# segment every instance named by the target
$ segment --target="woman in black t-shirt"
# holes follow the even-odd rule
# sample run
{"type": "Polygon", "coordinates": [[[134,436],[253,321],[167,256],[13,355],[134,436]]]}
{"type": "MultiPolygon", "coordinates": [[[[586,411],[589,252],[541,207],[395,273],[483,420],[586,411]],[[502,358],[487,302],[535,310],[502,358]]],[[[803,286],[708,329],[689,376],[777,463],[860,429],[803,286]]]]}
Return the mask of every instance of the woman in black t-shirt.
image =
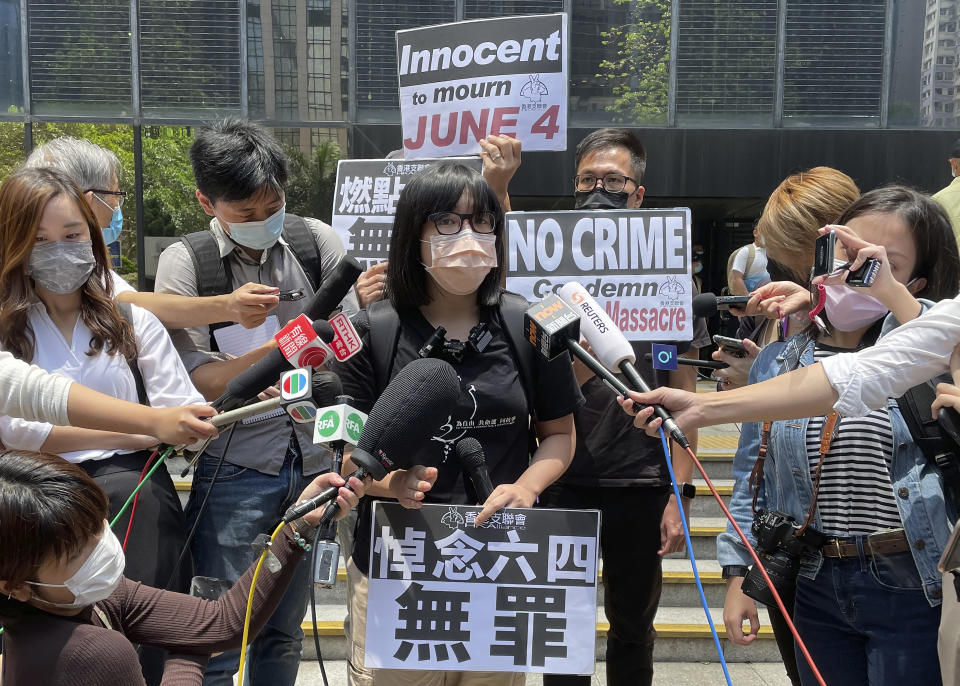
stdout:
{"type": "MultiPolygon", "coordinates": [[[[494,489],[477,518],[478,525],[503,507],[532,507],[540,493],[563,473],[572,459],[574,443],[573,412],[583,402],[568,359],[564,356],[550,363],[537,356],[529,372],[529,394],[525,391],[520,359],[526,351],[516,350],[507,329],[502,312],[505,295],[501,285],[504,272],[504,219],[499,200],[479,173],[457,163],[441,163],[418,173],[400,193],[390,246],[390,259],[386,282],[388,302],[378,303],[360,315],[359,328],[368,330],[362,351],[335,369],[358,408],[368,410],[390,380],[403,366],[417,358],[421,348],[440,326],[445,329],[447,341],[467,341],[478,325],[486,325],[491,337],[481,351],[466,346],[460,359],[448,357],[461,379],[462,399],[417,457],[421,465],[393,472],[367,489],[369,495],[395,499],[406,508],[418,509],[425,503],[473,504],[477,500],[456,458],[453,447],[462,437],[475,437],[483,447],[494,489]],[[375,323],[381,319],[396,322],[396,342],[389,361],[374,358],[378,348],[370,343],[378,334],[375,323]],[[531,420],[540,442],[531,456],[529,427],[531,420]]],[[[371,526],[369,501],[360,509],[353,554],[348,563],[351,592],[351,629],[353,645],[349,671],[351,684],[430,684],[444,673],[363,669],[368,559],[371,526]]],[[[467,684],[475,678],[490,686],[523,684],[523,674],[464,672],[458,683],[467,684]]]]}

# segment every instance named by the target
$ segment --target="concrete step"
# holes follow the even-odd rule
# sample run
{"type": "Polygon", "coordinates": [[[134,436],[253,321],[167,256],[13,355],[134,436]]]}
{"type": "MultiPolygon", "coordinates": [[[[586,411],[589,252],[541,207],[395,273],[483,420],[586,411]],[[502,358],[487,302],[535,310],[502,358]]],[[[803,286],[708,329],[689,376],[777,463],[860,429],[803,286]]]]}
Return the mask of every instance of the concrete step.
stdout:
{"type": "MultiPolygon", "coordinates": [[[[657,661],[654,666],[653,686],[717,686],[725,682],[721,666],[715,658],[710,662],[675,662],[657,661]]],[[[791,686],[782,665],[773,663],[729,663],[728,668],[732,682],[738,686],[791,686]]],[[[315,660],[303,659],[295,686],[321,686],[322,682],[319,668],[315,660]]],[[[342,660],[324,659],[324,666],[330,686],[347,686],[347,663],[342,660]]],[[[590,686],[606,686],[606,663],[598,661],[590,686]]],[[[527,673],[525,686],[542,686],[543,678],[541,674],[527,673]]]]}
{"type": "MultiPolygon", "coordinates": [[[[657,612],[655,627],[658,633],[654,658],[662,661],[699,662],[716,661],[716,650],[712,635],[701,608],[676,608],[662,605],[657,612]]],[[[737,646],[726,640],[721,609],[711,608],[711,612],[726,660],[733,662],[772,662],[780,660],[766,611],[760,610],[761,627],[756,641],[748,647],[737,646]]],[[[346,658],[347,646],[343,631],[344,610],[342,606],[318,605],[316,634],[320,640],[321,653],[326,659],[341,660],[346,658]]],[[[609,626],[605,619],[602,607],[598,607],[596,652],[597,660],[603,660],[605,653],[605,639],[609,626]]],[[[308,613],[302,627],[306,638],[303,643],[304,659],[315,659],[315,652],[313,639],[314,629],[308,613]]]]}

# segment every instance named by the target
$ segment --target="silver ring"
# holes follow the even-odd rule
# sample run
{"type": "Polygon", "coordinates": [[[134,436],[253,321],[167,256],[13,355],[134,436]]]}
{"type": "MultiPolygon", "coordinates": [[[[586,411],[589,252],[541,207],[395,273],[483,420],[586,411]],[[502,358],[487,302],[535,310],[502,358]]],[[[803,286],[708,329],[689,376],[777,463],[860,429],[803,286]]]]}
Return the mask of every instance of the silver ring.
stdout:
{"type": "Polygon", "coordinates": [[[492,157],[492,161],[496,161],[502,158],[502,154],[498,153],[492,157]]]}

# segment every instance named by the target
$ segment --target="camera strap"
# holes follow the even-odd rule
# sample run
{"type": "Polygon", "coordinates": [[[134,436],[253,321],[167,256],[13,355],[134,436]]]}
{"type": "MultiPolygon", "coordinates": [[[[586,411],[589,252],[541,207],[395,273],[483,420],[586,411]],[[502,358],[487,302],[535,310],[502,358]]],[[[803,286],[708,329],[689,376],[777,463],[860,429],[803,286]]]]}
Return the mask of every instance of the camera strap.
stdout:
{"type": "MultiPolygon", "coordinates": [[[[812,522],[816,509],[823,463],[831,447],[832,441],[837,434],[840,421],[840,416],[838,412],[832,412],[824,418],[824,424],[821,433],[818,462],[811,475],[812,481],[812,492],[810,506],[803,525],[797,531],[795,535],[802,536],[812,522]]],[[[767,455],[772,425],[769,421],[763,423],[762,428],[760,446],[757,459],[752,470],[749,481],[753,494],[752,507],[754,515],[756,514],[760,483],[763,477],[764,465],[767,455]]]]}

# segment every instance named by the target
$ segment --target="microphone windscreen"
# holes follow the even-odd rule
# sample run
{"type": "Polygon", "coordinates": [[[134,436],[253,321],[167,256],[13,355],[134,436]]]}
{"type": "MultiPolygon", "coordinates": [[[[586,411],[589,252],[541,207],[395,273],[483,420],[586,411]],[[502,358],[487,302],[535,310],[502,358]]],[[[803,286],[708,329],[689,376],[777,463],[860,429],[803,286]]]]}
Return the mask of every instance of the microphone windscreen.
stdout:
{"type": "Polygon", "coordinates": [[[479,441],[471,436],[458,441],[455,447],[455,452],[460,463],[465,470],[471,473],[475,469],[486,465],[484,451],[479,441]]]}
{"type": "Polygon", "coordinates": [[[330,315],[348,293],[363,271],[362,267],[358,261],[351,256],[345,256],[340,261],[324,278],[318,289],[305,307],[303,313],[312,320],[323,319],[329,319],[330,315]]]}
{"type": "Polygon", "coordinates": [[[277,382],[283,372],[291,366],[279,348],[272,350],[264,357],[239,374],[228,382],[226,388],[228,395],[244,400],[252,398],[265,389],[277,382]]]}
{"type": "Polygon", "coordinates": [[[635,362],[633,347],[599,304],[593,299],[582,285],[576,282],[568,282],[558,290],[557,294],[580,315],[580,327],[581,335],[586,338],[592,348],[597,359],[610,370],[618,370],[622,361],[635,362]]]}
{"type": "Polygon", "coordinates": [[[329,344],[334,339],[335,335],[332,327],[326,319],[319,319],[313,322],[313,329],[318,336],[324,343],[329,344]]]}
{"type": "Polygon", "coordinates": [[[694,316],[698,317],[709,318],[718,312],[717,299],[715,295],[711,293],[702,293],[692,298],[692,311],[694,316]]]}
{"type": "Polygon", "coordinates": [[[419,463],[420,454],[432,436],[448,418],[458,403],[460,395],[460,385],[456,372],[449,363],[435,358],[416,359],[405,366],[386,387],[372,408],[357,444],[358,451],[372,455],[389,471],[419,463]]]}
{"type": "Polygon", "coordinates": [[[336,373],[329,371],[324,371],[320,372],[314,372],[312,376],[312,399],[315,405],[319,408],[326,407],[337,403],[337,397],[343,393],[342,383],[339,377],[336,373]]]}

